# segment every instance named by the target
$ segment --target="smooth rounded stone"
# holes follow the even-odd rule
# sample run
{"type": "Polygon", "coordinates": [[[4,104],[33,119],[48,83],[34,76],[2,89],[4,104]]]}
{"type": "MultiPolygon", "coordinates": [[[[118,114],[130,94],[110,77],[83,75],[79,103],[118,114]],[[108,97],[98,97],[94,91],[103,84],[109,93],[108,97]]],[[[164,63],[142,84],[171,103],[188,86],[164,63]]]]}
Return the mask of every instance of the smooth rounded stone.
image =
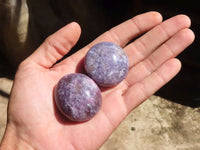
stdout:
{"type": "Polygon", "coordinates": [[[125,78],[128,72],[129,66],[128,58],[125,52],[122,48],[115,44],[110,42],[103,42],[95,45],[90,49],[86,55],[84,63],[84,66],[87,73],[97,84],[103,87],[111,87],[118,84],[119,83],[125,78]]]}
{"type": "Polygon", "coordinates": [[[58,108],[65,116],[71,120],[78,122],[81,122],[86,121],[92,118],[99,110],[101,106],[102,100],[101,92],[99,88],[94,81],[87,76],[83,74],[78,73],[74,73],[65,76],[61,78],[56,87],[54,93],[55,101],[58,108]]]}

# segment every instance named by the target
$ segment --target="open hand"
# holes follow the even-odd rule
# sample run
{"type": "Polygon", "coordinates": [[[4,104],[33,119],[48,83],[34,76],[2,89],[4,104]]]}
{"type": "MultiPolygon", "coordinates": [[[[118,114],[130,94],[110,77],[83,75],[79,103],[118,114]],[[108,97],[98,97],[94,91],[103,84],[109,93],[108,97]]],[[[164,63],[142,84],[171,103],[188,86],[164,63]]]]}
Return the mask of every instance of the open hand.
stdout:
{"type": "Polygon", "coordinates": [[[10,98],[8,112],[8,122],[6,131],[1,147],[7,149],[13,149],[58,150],[75,150],[83,149],[90,150],[99,148],[120,123],[128,114],[132,110],[153,94],[177,74],[181,68],[181,64],[179,60],[174,58],[193,42],[194,38],[193,32],[189,29],[190,23],[190,19],[184,15],[179,15],[162,22],[162,18],[160,14],[156,12],[149,12],[137,16],[111,29],[100,36],[92,42],[71,56],[56,64],[75,44],[79,38],[81,30],[77,23],[73,23],[69,24],[47,38],[45,41],[34,53],[21,63],[16,74],[13,87],[10,98]],[[83,73],[83,60],[88,49],[95,44],[103,41],[107,41],[115,43],[123,47],[128,56],[130,65],[127,77],[118,85],[112,88],[106,88],[102,89],[103,104],[100,110],[96,116],[90,120],[82,123],[75,123],[70,121],[62,116],[55,106],[53,95],[53,91],[55,86],[61,77],[67,74],[76,72],[83,73]],[[138,38],[132,42],[130,42],[133,38],[138,38]]]}

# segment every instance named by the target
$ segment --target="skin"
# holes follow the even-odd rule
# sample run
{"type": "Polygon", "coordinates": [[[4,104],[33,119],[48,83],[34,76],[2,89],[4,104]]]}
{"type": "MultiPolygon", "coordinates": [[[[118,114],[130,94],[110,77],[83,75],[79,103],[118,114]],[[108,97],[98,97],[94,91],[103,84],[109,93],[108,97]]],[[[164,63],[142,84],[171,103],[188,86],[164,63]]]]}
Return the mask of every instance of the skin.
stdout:
{"type": "Polygon", "coordinates": [[[42,45],[30,56],[21,63],[16,74],[10,98],[8,110],[8,121],[6,131],[0,149],[3,150],[23,149],[30,150],[62,150],[66,149],[71,150],[80,150],[84,149],[91,150],[98,149],[126,116],[131,111],[159,89],[175,76],[179,71],[181,67],[181,63],[178,59],[174,58],[193,42],[194,38],[193,32],[189,29],[190,23],[190,19],[184,15],[179,15],[162,22],[162,16],[156,12],[149,12],[137,16],[111,29],[100,36],[88,45],[83,48],[73,55],[56,64],[56,61],[61,59],[75,44],[79,38],[81,30],[78,24],[73,22],[67,25],[46,39],[42,45]],[[115,43],[123,47],[127,54],[130,62],[129,71],[127,77],[118,85],[112,88],[102,88],[103,103],[102,107],[98,114],[92,119],[86,122],[80,123],[74,123],[64,118],[56,108],[53,98],[53,90],[59,79],[66,74],[77,72],[84,72],[83,67],[83,59],[89,48],[95,44],[103,41],[107,41],[115,43]],[[142,34],[145,34],[128,44],[127,43],[132,39],[142,34]]]}

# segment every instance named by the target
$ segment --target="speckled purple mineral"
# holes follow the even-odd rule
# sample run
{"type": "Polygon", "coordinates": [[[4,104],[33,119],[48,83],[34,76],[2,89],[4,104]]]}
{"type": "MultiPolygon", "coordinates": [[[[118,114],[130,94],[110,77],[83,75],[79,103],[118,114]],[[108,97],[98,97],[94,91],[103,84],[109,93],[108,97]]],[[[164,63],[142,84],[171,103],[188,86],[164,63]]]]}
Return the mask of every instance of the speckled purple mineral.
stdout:
{"type": "Polygon", "coordinates": [[[55,101],[58,108],[65,116],[71,120],[75,121],[80,122],[86,121],[92,118],[99,110],[101,106],[102,101],[101,92],[100,90],[94,81],[87,76],[83,74],[77,73],[73,73],[75,74],[70,74],[65,76],[61,78],[56,87],[54,93],[55,101]]]}
{"type": "Polygon", "coordinates": [[[127,56],[124,50],[119,46],[113,43],[109,42],[103,42],[95,45],[90,49],[86,55],[84,63],[84,66],[87,73],[97,84],[103,87],[111,87],[118,84],[119,83],[126,77],[129,67],[128,57],[127,56]]]}

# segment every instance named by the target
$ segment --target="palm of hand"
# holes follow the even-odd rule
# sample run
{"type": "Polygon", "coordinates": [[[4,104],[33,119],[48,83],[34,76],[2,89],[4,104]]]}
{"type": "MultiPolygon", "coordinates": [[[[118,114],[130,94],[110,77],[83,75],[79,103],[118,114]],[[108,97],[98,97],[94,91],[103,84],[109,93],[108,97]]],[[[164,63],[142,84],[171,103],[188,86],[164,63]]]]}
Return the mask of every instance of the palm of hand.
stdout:
{"type": "Polygon", "coordinates": [[[17,73],[11,95],[9,107],[9,123],[20,131],[20,138],[30,144],[37,149],[46,149],[50,150],[59,149],[97,149],[108,137],[112,132],[126,116],[131,110],[141,103],[172,78],[180,70],[180,64],[178,60],[173,58],[189,45],[193,40],[193,33],[188,29],[190,22],[186,16],[177,16],[166,21],[160,24],[161,18],[159,14],[154,12],[150,12],[136,17],[118,26],[103,34],[90,44],[70,57],[55,65],[54,64],[57,60],[61,59],[64,54],[75,44],[80,34],[80,30],[77,24],[73,23],[65,27],[50,37],[28,58],[21,64],[17,73]],[[87,50],[94,44],[103,41],[108,41],[116,43],[124,48],[129,58],[130,64],[129,72],[125,80],[115,87],[107,89],[102,89],[103,105],[99,113],[92,119],[86,122],[80,123],[73,123],[63,117],[56,108],[53,99],[53,90],[59,79],[66,74],[76,72],[83,72],[82,61],[87,50]],[[126,45],[130,40],[148,30],[146,34],[130,44],[126,45]],[[169,28],[173,26],[177,26],[174,28],[169,28]]]}

